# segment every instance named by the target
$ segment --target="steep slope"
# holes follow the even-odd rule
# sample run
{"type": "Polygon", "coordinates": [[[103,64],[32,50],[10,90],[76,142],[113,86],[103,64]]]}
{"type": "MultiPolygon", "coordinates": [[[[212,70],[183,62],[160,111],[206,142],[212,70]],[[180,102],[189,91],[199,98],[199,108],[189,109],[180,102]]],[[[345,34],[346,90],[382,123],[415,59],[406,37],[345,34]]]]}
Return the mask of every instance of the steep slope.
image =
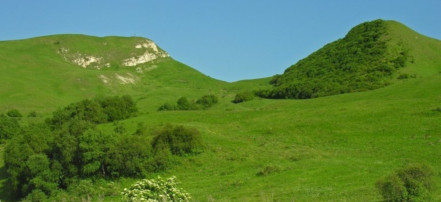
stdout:
{"type": "Polygon", "coordinates": [[[182,89],[206,90],[219,88],[225,83],[210,78],[191,68],[174,60],[151,40],[139,37],[96,37],[81,35],[56,35],[22,40],[0,42],[0,112],[12,108],[18,108],[25,111],[35,110],[40,111],[50,111],[56,108],[87,97],[117,94],[129,94],[143,96],[154,93],[169,93],[182,92],[182,89]]]}
{"type": "Polygon", "coordinates": [[[287,69],[282,75],[276,75],[271,82],[275,87],[271,90],[264,90],[259,93],[262,97],[277,98],[294,98],[301,99],[376,89],[391,84],[397,79],[431,75],[441,70],[439,64],[441,45],[440,41],[425,37],[394,21],[375,20],[363,23],[355,27],[343,38],[328,44],[287,69]]]}

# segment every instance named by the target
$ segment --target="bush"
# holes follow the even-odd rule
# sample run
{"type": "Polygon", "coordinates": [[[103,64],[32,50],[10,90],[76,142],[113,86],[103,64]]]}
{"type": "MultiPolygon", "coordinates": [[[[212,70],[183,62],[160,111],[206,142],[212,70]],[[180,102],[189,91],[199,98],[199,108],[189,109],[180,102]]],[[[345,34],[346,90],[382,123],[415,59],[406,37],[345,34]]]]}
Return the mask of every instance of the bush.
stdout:
{"type": "Polygon", "coordinates": [[[422,164],[415,164],[409,166],[406,168],[395,171],[394,173],[386,177],[379,180],[376,185],[380,193],[383,197],[385,201],[425,201],[430,199],[430,191],[432,190],[433,182],[433,178],[432,180],[434,174],[431,168],[426,165],[422,164]]]}
{"type": "Polygon", "coordinates": [[[21,128],[18,122],[15,118],[8,117],[4,115],[0,115],[0,141],[2,140],[11,138],[20,133],[21,129],[21,128]]]}
{"type": "Polygon", "coordinates": [[[16,109],[13,109],[9,110],[7,113],[6,112],[7,116],[16,118],[21,117],[22,117],[22,114],[16,109]]]}
{"type": "Polygon", "coordinates": [[[239,103],[249,101],[253,99],[254,99],[254,95],[253,93],[248,91],[249,92],[244,92],[236,94],[236,95],[233,101],[231,102],[235,103],[239,103]]]}
{"type": "Polygon", "coordinates": [[[187,110],[191,109],[191,107],[190,103],[187,99],[186,97],[182,97],[178,99],[177,102],[177,108],[180,110],[187,110]]]}
{"type": "Polygon", "coordinates": [[[165,148],[169,149],[170,152],[175,155],[182,155],[188,153],[193,153],[196,149],[201,148],[202,144],[201,137],[199,131],[195,129],[190,128],[186,128],[183,126],[178,126],[166,125],[166,126],[156,131],[152,143],[152,149],[156,152],[165,148]]]}
{"type": "Polygon", "coordinates": [[[176,110],[176,106],[173,105],[169,103],[164,103],[166,104],[161,105],[158,110],[159,111],[169,111],[176,110]]]}
{"type": "Polygon", "coordinates": [[[191,198],[190,194],[186,192],[182,189],[177,187],[176,179],[175,177],[171,177],[164,180],[160,176],[156,179],[144,179],[135,183],[129,188],[124,189],[122,193],[125,201],[135,202],[140,201],[150,201],[154,202],[167,201],[189,201],[191,198]]]}
{"type": "Polygon", "coordinates": [[[206,109],[212,106],[218,102],[218,98],[214,95],[205,95],[203,96],[196,101],[197,104],[201,105],[203,109],[206,109]]]}
{"type": "Polygon", "coordinates": [[[176,105],[173,105],[169,103],[166,103],[162,105],[158,108],[158,111],[162,111],[181,110],[190,110],[207,109],[212,106],[218,102],[218,98],[216,96],[212,95],[204,95],[195,102],[193,101],[190,102],[186,97],[181,97],[177,100],[176,105]]]}

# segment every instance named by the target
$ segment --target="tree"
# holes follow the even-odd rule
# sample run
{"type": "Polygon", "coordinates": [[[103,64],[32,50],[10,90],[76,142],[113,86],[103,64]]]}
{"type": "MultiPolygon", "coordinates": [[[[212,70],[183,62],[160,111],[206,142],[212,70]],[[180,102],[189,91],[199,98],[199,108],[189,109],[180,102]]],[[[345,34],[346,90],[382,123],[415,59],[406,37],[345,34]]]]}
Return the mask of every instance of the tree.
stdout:
{"type": "Polygon", "coordinates": [[[182,155],[188,153],[192,153],[196,151],[196,149],[201,148],[202,146],[201,136],[198,130],[191,128],[187,128],[183,126],[178,126],[166,125],[166,126],[156,131],[152,143],[152,147],[155,152],[160,149],[167,148],[171,151],[172,154],[177,155],[182,155]]]}
{"type": "Polygon", "coordinates": [[[14,118],[8,117],[2,114],[1,116],[0,114],[0,141],[11,138],[17,135],[21,132],[21,127],[17,120],[14,118]]]}

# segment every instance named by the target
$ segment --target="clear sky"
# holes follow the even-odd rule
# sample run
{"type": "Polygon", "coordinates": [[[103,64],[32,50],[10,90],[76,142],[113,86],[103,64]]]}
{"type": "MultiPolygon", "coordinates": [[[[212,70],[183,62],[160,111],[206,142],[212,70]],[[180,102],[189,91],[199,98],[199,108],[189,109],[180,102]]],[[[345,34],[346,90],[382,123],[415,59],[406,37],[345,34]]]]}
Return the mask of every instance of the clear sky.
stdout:
{"type": "Polygon", "coordinates": [[[100,36],[116,35],[123,36],[140,36],[150,38],[174,58],[214,78],[229,81],[266,77],[282,73],[285,69],[324,45],[344,36],[352,27],[360,23],[380,18],[400,21],[420,33],[441,40],[441,0],[263,0],[77,0],[73,1],[53,0],[0,0],[0,41],[27,38],[45,35],[68,33],[73,33],[100,36]]]}

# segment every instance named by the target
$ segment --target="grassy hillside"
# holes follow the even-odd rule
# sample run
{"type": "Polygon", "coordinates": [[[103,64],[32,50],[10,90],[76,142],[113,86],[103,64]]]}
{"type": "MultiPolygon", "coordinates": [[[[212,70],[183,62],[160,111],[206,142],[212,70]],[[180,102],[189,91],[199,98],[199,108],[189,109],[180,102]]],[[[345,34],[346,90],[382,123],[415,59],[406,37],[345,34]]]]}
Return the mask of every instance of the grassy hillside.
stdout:
{"type": "Polygon", "coordinates": [[[271,90],[263,90],[259,92],[260,96],[271,98],[294,98],[301,99],[376,89],[389,85],[399,79],[405,79],[420,76],[429,75],[441,70],[438,62],[440,58],[440,46],[438,41],[425,37],[394,21],[375,20],[363,23],[351,29],[345,37],[328,44],[290,67],[281,75],[276,75],[271,82],[275,87],[271,90]]]}
{"type": "MultiPolygon", "coordinates": [[[[388,81],[390,85],[375,90],[322,97],[305,100],[277,100],[257,98],[237,105],[231,102],[237,92],[271,88],[268,78],[228,83],[212,79],[191,68],[168,57],[164,57],[133,67],[123,67],[123,60],[154,49],[149,47],[141,51],[136,48],[141,38],[121,38],[117,37],[101,38],[73,35],[50,36],[19,41],[0,42],[0,112],[15,108],[23,112],[36,111],[44,116],[35,118],[21,118],[22,125],[43,120],[53,110],[84,98],[96,96],[129,94],[134,97],[139,109],[138,116],[118,122],[131,134],[135,132],[141,123],[148,132],[168,123],[193,127],[200,131],[205,147],[202,153],[177,158],[171,168],[164,171],[149,173],[147,177],[176,175],[182,186],[196,201],[378,201],[382,199],[375,186],[377,180],[410,163],[423,163],[433,167],[436,173],[434,178],[433,201],[441,201],[441,184],[439,155],[441,151],[441,72],[441,42],[421,35],[396,22],[386,20],[389,42],[399,44],[400,49],[390,49],[399,46],[390,45],[387,53],[392,54],[407,50],[409,55],[407,65],[394,72],[388,81]],[[206,94],[213,94],[219,98],[219,102],[207,110],[173,111],[157,111],[158,107],[166,102],[175,102],[181,95],[193,100],[206,94]],[[65,58],[57,52],[61,46],[95,57],[103,57],[101,64],[93,64],[84,68],[65,58]],[[106,56],[108,52],[95,47],[104,44],[114,47],[121,46],[122,56],[106,56]],[[123,85],[117,75],[134,80],[123,85]],[[402,74],[408,74],[408,78],[396,79],[402,74]],[[103,82],[102,75],[109,79],[107,83],[103,82]],[[94,65],[100,66],[99,71],[94,65]],[[102,66],[109,63],[109,67],[102,66]]],[[[94,179],[59,194],[59,199],[74,200],[85,200],[89,197],[95,200],[120,201],[120,191],[139,179],[121,178],[112,180],[94,179]]],[[[0,201],[16,201],[10,194],[2,158],[0,158],[0,201]]],[[[115,126],[112,122],[98,125],[99,130],[111,132],[115,126]]],[[[4,149],[5,145],[0,145],[0,152],[4,149]]]]}
{"type": "Polygon", "coordinates": [[[151,41],[145,38],[133,37],[128,38],[122,37],[105,37],[101,38],[81,35],[55,35],[24,40],[0,42],[0,112],[17,107],[26,113],[32,111],[46,113],[75,101],[95,96],[126,94],[131,94],[141,99],[153,96],[165,99],[173,94],[188,93],[219,89],[226,83],[208,77],[189,67],[170,58],[164,51],[157,47],[157,53],[150,47],[151,41]],[[128,58],[142,58],[144,53],[158,54],[162,57],[134,66],[124,66],[124,61],[128,58]],[[81,62],[94,60],[96,57],[102,60],[91,63],[86,67],[81,66],[81,62]],[[142,44],[148,44],[146,49],[142,44]]]}

